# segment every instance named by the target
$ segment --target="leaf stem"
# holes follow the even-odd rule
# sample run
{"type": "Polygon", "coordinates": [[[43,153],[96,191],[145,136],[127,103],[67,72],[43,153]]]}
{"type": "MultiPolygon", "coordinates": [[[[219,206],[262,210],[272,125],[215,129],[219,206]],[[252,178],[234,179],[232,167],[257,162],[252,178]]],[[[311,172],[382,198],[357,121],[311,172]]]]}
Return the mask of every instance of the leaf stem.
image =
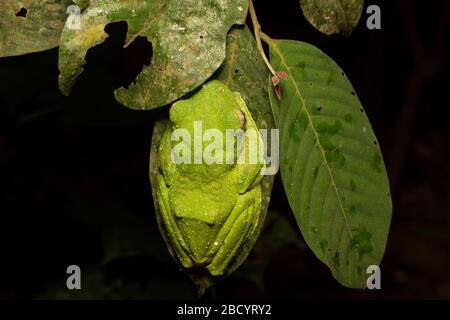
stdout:
{"type": "Polygon", "coordinates": [[[265,63],[272,74],[273,75],[277,74],[276,73],[274,69],[270,63],[265,53],[262,45],[261,38],[262,37],[265,42],[268,43],[268,39],[270,42],[270,38],[268,36],[261,32],[261,27],[258,21],[255,10],[252,0],[249,0],[249,9],[252,22],[254,29],[254,33],[258,50],[260,53],[265,63]]]}
{"type": "Polygon", "coordinates": [[[267,44],[269,45],[272,41],[272,40],[268,35],[261,31],[260,34],[260,36],[261,40],[262,40],[267,44]]]}

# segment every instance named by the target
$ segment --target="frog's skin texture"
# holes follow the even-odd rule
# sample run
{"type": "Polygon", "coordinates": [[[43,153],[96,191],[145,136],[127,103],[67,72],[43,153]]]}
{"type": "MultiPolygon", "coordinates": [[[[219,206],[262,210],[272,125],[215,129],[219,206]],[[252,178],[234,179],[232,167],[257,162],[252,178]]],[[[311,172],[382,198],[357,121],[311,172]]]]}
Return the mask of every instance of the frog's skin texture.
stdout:
{"type": "MultiPolygon", "coordinates": [[[[245,131],[251,128],[256,131],[259,147],[264,146],[254,121],[239,93],[233,92],[222,82],[214,80],[207,83],[189,99],[179,101],[173,104],[170,111],[170,121],[162,138],[159,148],[159,167],[157,195],[162,218],[171,246],[182,265],[186,268],[197,267],[206,268],[212,276],[224,275],[240,248],[250,239],[257,226],[261,210],[261,183],[264,164],[258,160],[255,164],[237,162],[218,164],[193,164],[176,164],[171,157],[172,149],[180,141],[171,141],[171,135],[175,129],[186,128],[194,138],[194,121],[202,121],[203,132],[213,127],[223,133],[225,147],[226,129],[241,129],[245,131]]],[[[227,153],[225,157],[241,158],[250,147],[246,142],[240,150],[235,146],[233,153],[227,153]]],[[[210,144],[203,142],[203,148],[210,144]]],[[[194,158],[194,149],[192,145],[192,154],[194,158]]]]}

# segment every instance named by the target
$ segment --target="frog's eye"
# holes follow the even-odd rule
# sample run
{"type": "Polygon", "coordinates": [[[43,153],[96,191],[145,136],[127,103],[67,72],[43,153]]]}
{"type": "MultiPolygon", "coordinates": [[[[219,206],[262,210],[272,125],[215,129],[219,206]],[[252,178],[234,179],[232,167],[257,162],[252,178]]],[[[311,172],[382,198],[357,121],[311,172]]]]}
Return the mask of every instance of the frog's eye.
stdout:
{"type": "Polygon", "coordinates": [[[240,128],[243,129],[245,128],[246,123],[246,119],[245,115],[240,109],[236,109],[235,111],[238,116],[238,117],[240,121],[240,128]]]}

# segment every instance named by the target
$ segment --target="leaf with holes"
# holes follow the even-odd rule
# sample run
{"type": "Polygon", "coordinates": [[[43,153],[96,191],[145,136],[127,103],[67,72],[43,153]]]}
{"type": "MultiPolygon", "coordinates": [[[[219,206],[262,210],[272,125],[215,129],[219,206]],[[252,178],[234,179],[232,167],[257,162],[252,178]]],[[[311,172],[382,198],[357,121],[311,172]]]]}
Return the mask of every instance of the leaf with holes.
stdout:
{"type": "Polygon", "coordinates": [[[159,0],[126,1],[112,0],[92,0],[89,7],[81,14],[80,29],[64,28],[61,40],[59,64],[61,73],[59,81],[61,90],[64,94],[68,94],[76,79],[83,70],[86,54],[89,49],[104,41],[107,36],[104,29],[107,24],[125,20],[128,24],[126,47],[138,37],[145,37],[152,43],[153,54],[150,66],[145,66],[132,85],[127,88],[120,88],[115,93],[117,100],[131,109],[151,109],[166,105],[196,88],[211,76],[222,63],[225,58],[226,35],[233,24],[244,24],[248,5],[246,0],[191,0],[181,1],[159,0]]]}
{"type": "Polygon", "coordinates": [[[306,19],[317,29],[321,32],[328,35],[341,33],[346,36],[349,36],[352,32],[353,28],[358,24],[363,8],[364,0],[300,0],[301,8],[306,19]]]}
{"type": "Polygon", "coordinates": [[[62,29],[63,29],[67,16],[67,7],[74,3],[70,0],[30,0],[26,1],[10,0],[2,0],[0,3],[0,57],[20,55],[40,51],[47,50],[58,46],[62,29]]]}
{"type": "Polygon", "coordinates": [[[383,257],[390,224],[392,209],[388,179],[379,146],[368,119],[351,84],[342,71],[330,58],[314,46],[301,42],[286,40],[270,40],[270,57],[275,69],[287,72],[289,76],[288,80],[280,82],[282,97],[281,102],[277,99],[274,92],[270,89],[270,100],[274,110],[278,113],[278,125],[280,129],[280,161],[282,180],[292,209],[305,240],[318,258],[330,268],[333,275],[340,283],[348,287],[361,288],[365,287],[367,277],[366,268],[371,265],[378,265],[383,257]]]}

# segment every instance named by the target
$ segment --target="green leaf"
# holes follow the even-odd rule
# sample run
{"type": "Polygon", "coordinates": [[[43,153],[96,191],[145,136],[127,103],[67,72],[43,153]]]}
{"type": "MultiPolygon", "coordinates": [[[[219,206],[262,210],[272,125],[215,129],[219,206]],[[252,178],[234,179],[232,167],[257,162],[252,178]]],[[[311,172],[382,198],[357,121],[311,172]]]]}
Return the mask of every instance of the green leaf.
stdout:
{"type": "Polygon", "coordinates": [[[58,46],[62,29],[63,29],[67,15],[67,8],[72,4],[72,0],[30,0],[26,1],[12,0],[2,0],[0,3],[0,57],[20,55],[40,51],[47,50],[58,46]],[[16,16],[19,12],[20,16],[16,16]]]}
{"type": "Polygon", "coordinates": [[[89,8],[85,10],[81,16],[81,30],[65,28],[62,35],[60,49],[60,89],[64,94],[68,94],[76,79],[82,73],[87,50],[104,41],[107,36],[104,30],[106,25],[113,22],[125,21],[129,24],[125,46],[127,46],[140,36],[145,37],[152,43],[153,54],[150,66],[145,66],[132,85],[115,91],[116,99],[124,105],[133,109],[151,109],[166,105],[196,88],[212,75],[225,59],[226,35],[233,24],[244,24],[247,10],[247,1],[243,0],[193,0],[181,1],[159,0],[126,1],[110,0],[91,0],[89,8]]]}
{"type": "Polygon", "coordinates": [[[371,265],[378,265],[384,253],[391,219],[392,209],[388,180],[379,145],[360,102],[344,72],[326,55],[314,46],[301,42],[286,40],[270,40],[270,59],[275,69],[287,72],[289,76],[288,80],[280,82],[282,97],[280,102],[270,89],[270,101],[279,114],[280,142],[280,162],[282,178],[289,202],[306,242],[318,258],[330,268],[334,277],[343,285],[356,288],[364,288],[367,280],[366,268],[371,265]]]}
{"type": "MultiPolygon", "coordinates": [[[[235,27],[230,32],[227,38],[227,50],[226,59],[220,69],[211,78],[220,80],[228,85],[232,90],[240,92],[259,128],[269,129],[274,127],[273,120],[268,102],[268,94],[265,81],[268,75],[268,71],[260,57],[256,47],[255,40],[247,27],[235,27]]],[[[262,191],[263,199],[261,209],[260,221],[252,239],[247,242],[245,247],[241,250],[228,270],[226,276],[230,274],[241,265],[248,255],[251,249],[258,237],[264,222],[270,198],[273,182],[273,176],[266,176],[262,182],[262,191]]],[[[153,131],[151,152],[150,157],[150,179],[152,187],[153,198],[156,199],[156,192],[158,168],[158,150],[161,138],[166,126],[167,122],[163,120],[156,123],[153,131]]],[[[186,270],[201,292],[216,282],[217,280],[204,273],[199,274],[186,270]]],[[[169,243],[165,231],[164,226],[160,220],[160,215],[158,206],[158,202],[154,200],[155,207],[162,236],[167,244],[169,243]]],[[[169,252],[174,256],[171,246],[168,245],[169,252]]]]}
{"type": "Polygon", "coordinates": [[[362,0],[300,0],[301,8],[306,19],[317,29],[321,32],[328,35],[341,33],[346,36],[349,36],[352,32],[353,28],[358,24],[363,9],[364,1],[362,0]]]}

